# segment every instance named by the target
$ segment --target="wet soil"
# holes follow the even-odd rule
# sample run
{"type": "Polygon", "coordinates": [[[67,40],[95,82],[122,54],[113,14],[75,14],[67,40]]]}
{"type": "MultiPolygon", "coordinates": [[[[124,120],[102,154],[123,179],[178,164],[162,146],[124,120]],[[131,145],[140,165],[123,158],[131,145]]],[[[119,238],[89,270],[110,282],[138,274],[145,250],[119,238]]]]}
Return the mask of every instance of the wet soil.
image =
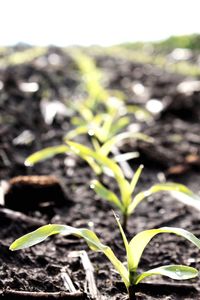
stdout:
{"type": "MultiPolygon", "coordinates": [[[[32,153],[44,147],[60,144],[65,133],[70,129],[70,110],[67,99],[77,99],[84,92],[81,85],[81,79],[74,62],[63,50],[51,48],[47,54],[27,64],[0,68],[0,80],[3,84],[0,93],[0,179],[10,184],[5,200],[5,204],[1,203],[0,210],[1,229],[0,234],[0,296],[9,299],[17,299],[14,291],[18,291],[21,300],[23,292],[31,292],[31,295],[25,294],[26,299],[40,297],[43,292],[54,298],[59,297],[71,299],[64,283],[62,273],[68,273],[78,294],[70,295],[76,299],[91,299],[86,282],[86,272],[79,257],[72,257],[72,251],[86,250],[93,265],[96,283],[101,299],[127,299],[126,292],[120,278],[103,255],[90,251],[84,241],[71,236],[65,237],[55,236],[43,243],[29,249],[16,252],[9,251],[9,246],[14,239],[44,224],[51,223],[67,224],[76,227],[88,227],[94,230],[104,243],[110,245],[121,260],[125,262],[125,255],[120,234],[113,216],[111,205],[98,197],[89,187],[90,180],[96,176],[84,162],[74,156],[60,155],[29,168],[24,165],[25,158],[32,153]],[[41,111],[41,104],[44,99],[57,100],[65,104],[66,110],[64,114],[57,114],[51,124],[46,122],[41,111]],[[39,85],[36,91],[28,92],[19,87],[22,82],[35,82],[39,85]]],[[[177,88],[180,83],[188,79],[176,74],[171,74],[150,65],[144,65],[107,56],[95,57],[98,66],[106,73],[105,88],[122,90],[128,103],[145,106],[150,99],[156,99],[163,103],[163,109],[155,114],[151,123],[139,122],[133,117],[133,123],[138,124],[143,132],[155,138],[155,143],[149,144],[142,142],[129,141],[121,146],[120,152],[136,150],[140,152],[140,157],[130,162],[130,166],[135,170],[141,162],[146,166],[136,191],[147,188],[164,178],[185,184],[195,192],[199,194],[200,144],[199,130],[200,112],[200,93],[197,89],[189,93],[181,93],[177,88]],[[134,86],[139,83],[145,89],[146,94],[138,93],[134,86]]],[[[128,238],[142,230],[164,226],[180,227],[191,231],[200,238],[200,219],[198,210],[174,200],[171,196],[164,194],[157,194],[140,204],[128,222],[128,238]]],[[[140,271],[168,264],[185,264],[200,269],[199,250],[180,238],[168,234],[155,237],[145,251],[140,264],[140,271]]],[[[200,282],[198,278],[185,282],[176,282],[162,277],[152,277],[138,287],[137,299],[158,299],[162,300],[177,299],[199,299],[200,282]]],[[[115,181],[103,175],[103,182],[117,191],[115,181]]],[[[87,137],[83,137],[82,142],[88,143],[87,137]]]]}

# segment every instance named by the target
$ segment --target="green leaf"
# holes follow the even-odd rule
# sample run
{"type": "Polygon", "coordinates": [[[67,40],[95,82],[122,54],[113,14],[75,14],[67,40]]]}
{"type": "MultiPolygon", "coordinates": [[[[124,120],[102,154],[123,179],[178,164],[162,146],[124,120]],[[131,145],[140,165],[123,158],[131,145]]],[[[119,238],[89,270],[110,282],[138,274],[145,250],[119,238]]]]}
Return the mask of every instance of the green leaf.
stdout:
{"type": "Polygon", "coordinates": [[[96,160],[99,165],[104,166],[110,169],[113,173],[116,179],[120,180],[124,179],[124,177],[123,173],[118,165],[113,161],[107,157],[94,151],[88,147],[85,146],[81,144],[70,141],[67,142],[67,143],[70,147],[71,150],[78,155],[81,156],[81,155],[90,157],[96,160]]]}
{"type": "Polygon", "coordinates": [[[70,226],[64,225],[54,224],[50,224],[41,227],[38,229],[21,237],[13,242],[10,247],[10,250],[14,251],[17,250],[22,249],[38,244],[46,239],[50,236],[55,234],[70,235],[74,235],[78,237],[82,237],[93,251],[99,251],[104,253],[110,261],[121,276],[126,286],[130,285],[129,284],[128,279],[128,271],[124,266],[117,258],[113,252],[111,248],[101,243],[101,242],[94,232],[85,228],[78,229],[70,226]]]}
{"type": "Polygon", "coordinates": [[[163,233],[170,233],[175,234],[182,237],[186,239],[192,243],[200,249],[200,240],[191,233],[190,232],[183,229],[171,227],[162,227],[162,228],[143,231],[139,233],[134,237],[132,239],[129,244],[130,249],[130,256],[129,260],[130,262],[129,271],[136,271],[141,257],[144,250],[152,238],[158,234],[163,233]]]}
{"type": "Polygon", "coordinates": [[[94,109],[96,102],[99,101],[103,102],[107,101],[107,100],[109,96],[108,92],[102,87],[101,82],[100,82],[103,76],[102,74],[96,66],[94,60],[90,57],[78,50],[73,51],[71,54],[77,65],[79,69],[82,74],[85,87],[89,97],[87,103],[91,109],[94,109]]]}
{"type": "Polygon", "coordinates": [[[65,135],[64,139],[65,143],[67,140],[72,139],[78,136],[83,134],[87,134],[89,129],[88,130],[88,126],[86,125],[82,125],[84,126],[80,126],[72,130],[71,130],[65,135]]]}
{"type": "Polygon", "coordinates": [[[60,154],[68,152],[70,150],[68,146],[64,145],[58,145],[60,146],[55,146],[46,148],[36,152],[29,156],[25,161],[25,165],[28,166],[32,166],[37,163],[41,161],[45,160],[54,156],[58,154],[60,154]]]}
{"type": "Polygon", "coordinates": [[[92,112],[91,109],[89,109],[84,103],[80,103],[80,101],[75,107],[75,108],[82,117],[86,122],[91,122],[89,121],[93,120],[94,117],[92,112]]]}
{"type": "Polygon", "coordinates": [[[64,234],[65,233],[67,228],[66,227],[65,225],[50,224],[48,225],[43,226],[36,230],[21,237],[13,242],[10,247],[10,250],[14,251],[30,247],[39,243],[43,241],[48,237],[52,235],[60,233],[60,234],[64,234]]]}
{"type": "Polygon", "coordinates": [[[116,195],[116,194],[106,188],[100,182],[96,180],[92,180],[91,183],[90,187],[102,198],[105,199],[114,204],[121,210],[122,210],[121,203],[119,199],[116,195]]]}
{"type": "Polygon", "coordinates": [[[141,201],[155,193],[165,191],[172,192],[176,192],[187,195],[188,196],[192,198],[195,197],[195,196],[191,190],[190,190],[185,186],[181,184],[169,182],[165,182],[167,183],[162,183],[153,185],[151,188],[145,191],[138,193],[134,198],[130,206],[129,205],[128,213],[130,214],[134,211],[137,206],[141,201]]]}
{"type": "Polygon", "coordinates": [[[128,181],[124,178],[124,175],[120,167],[111,159],[105,156],[94,151],[87,147],[77,143],[70,141],[66,143],[69,145],[73,152],[74,152],[78,155],[84,158],[84,156],[93,158],[102,168],[102,170],[104,166],[111,170],[118,184],[120,190],[123,207],[125,213],[127,213],[127,209],[130,204],[131,200],[130,185],[128,181]]]}
{"type": "Polygon", "coordinates": [[[120,183],[118,182],[120,189],[122,202],[124,207],[124,213],[127,214],[128,207],[129,207],[132,200],[131,195],[131,191],[129,182],[125,179],[120,182],[120,183]]]}
{"type": "Polygon", "coordinates": [[[80,154],[79,156],[82,158],[88,163],[95,173],[95,174],[100,175],[102,173],[102,169],[101,168],[95,161],[92,157],[86,156],[80,154]]]}
{"type": "MultiPolygon", "coordinates": [[[[131,258],[131,252],[130,254],[131,249],[128,242],[127,238],[123,229],[121,225],[120,220],[116,215],[114,212],[114,215],[117,222],[118,226],[120,230],[121,235],[123,240],[126,251],[127,260],[128,264],[128,269],[130,269],[131,265],[131,260],[129,263],[129,258],[131,258]],[[130,268],[129,266],[130,264],[130,268]]],[[[130,279],[130,276],[129,277],[130,279]]]]}
{"type": "Polygon", "coordinates": [[[143,140],[147,142],[152,142],[152,138],[146,135],[141,133],[124,132],[115,136],[109,140],[105,143],[103,145],[100,150],[100,153],[103,155],[107,156],[109,152],[110,152],[114,145],[116,145],[120,142],[126,139],[136,139],[143,140]]]}
{"type": "Polygon", "coordinates": [[[77,126],[81,126],[85,125],[85,120],[80,117],[76,116],[75,116],[71,118],[71,124],[75,126],[76,127],[77,126]]]}
{"type": "Polygon", "coordinates": [[[184,185],[177,183],[169,182],[164,183],[156,184],[150,188],[152,194],[153,193],[154,193],[162,191],[174,191],[186,194],[192,196],[193,194],[194,193],[190,190],[184,185]]]}
{"type": "Polygon", "coordinates": [[[198,270],[197,270],[194,268],[182,265],[165,265],[167,266],[163,266],[149,270],[137,276],[135,284],[137,284],[143,280],[144,278],[155,275],[159,275],[166,276],[172,279],[179,280],[185,280],[195,278],[197,275],[198,277],[198,270]]]}
{"type": "Polygon", "coordinates": [[[130,184],[131,189],[131,193],[133,193],[137,184],[138,181],[140,177],[142,171],[144,167],[143,165],[140,165],[134,175],[130,184]]]}
{"type": "Polygon", "coordinates": [[[130,118],[126,116],[127,117],[121,117],[120,119],[116,120],[115,119],[111,127],[110,132],[110,137],[112,137],[116,135],[118,133],[125,127],[130,123],[130,118]]]}
{"type": "Polygon", "coordinates": [[[94,137],[91,139],[93,147],[96,152],[98,152],[101,146],[100,145],[97,139],[97,138],[94,137]]]}
{"type": "MultiPolygon", "coordinates": [[[[69,140],[74,138],[79,135],[86,134],[93,135],[98,137],[99,132],[101,129],[101,124],[105,117],[105,114],[102,113],[94,116],[91,114],[89,119],[89,117],[87,113],[89,120],[82,120],[83,124],[84,125],[79,126],[76,128],[70,131],[65,135],[64,140],[66,142],[69,140]]],[[[88,110],[83,104],[82,107],[82,112],[79,107],[80,111],[78,112],[81,114],[83,114],[83,112],[88,112],[88,110]]],[[[85,117],[85,115],[82,116],[85,117]]]]}
{"type": "Polygon", "coordinates": [[[108,114],[107,114],[105,118],[104,117],[104,121],[101,128],[101,132],[102,136],[99,135],[99,139],[103,144],[106,141],[110,138],[110,134],[111,128],[113,124],[114,120],[114,117],[108,114]]]}

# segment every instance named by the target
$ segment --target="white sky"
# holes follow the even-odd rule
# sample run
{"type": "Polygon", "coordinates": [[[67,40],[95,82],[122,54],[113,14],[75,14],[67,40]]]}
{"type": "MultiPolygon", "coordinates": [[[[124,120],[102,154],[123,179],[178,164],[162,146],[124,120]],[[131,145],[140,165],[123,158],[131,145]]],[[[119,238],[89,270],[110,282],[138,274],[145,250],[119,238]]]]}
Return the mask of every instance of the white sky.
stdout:
{"type": "Polygon", "coordinates": [[[5,45],[14,44],[18,42],[26,42],[31,44],[40,45],[54,44],[63,46],[76,44],[87,45],[95,44],[108,45],[129,41],[157,40],[166,38],[171,35],[177,35],[193,33],[200,33],[200,0],[0,0],[0,45],[5,45]]]}

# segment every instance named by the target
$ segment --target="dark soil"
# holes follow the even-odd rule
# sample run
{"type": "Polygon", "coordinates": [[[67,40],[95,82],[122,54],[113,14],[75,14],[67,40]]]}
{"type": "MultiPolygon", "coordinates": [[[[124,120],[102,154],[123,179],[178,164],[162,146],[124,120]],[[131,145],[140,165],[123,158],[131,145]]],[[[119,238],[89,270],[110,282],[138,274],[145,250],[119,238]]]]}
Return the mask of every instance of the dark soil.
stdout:
{"type": "MultiPolygon", "coordinates": [[[[105,244],[110,245],[121,260],[125,260],[123,244],[109,203],[99,199],[89,187],[89,183],[95,176],[87,165],[81,160],[73,156],[60,155],[30,168],[24,166],[24,159],[32,153],[45,147],[60,144],[64,135],[71,127],[67,99],[76,99],[84,92],[80,84],[81,78],[71,57],[59,49],[51,48],[46,55],[29,63],[0,69],[0,80],[3,84],[0,95],[0,178],[11,185],[5,199],[5,205],[1,204],[0,211],[0,288],[2,297],[12,299],[18,296],[12,291],[31,292],[33,297],[37,297],[33,292],[46,292],[52,297],[58,297],[58,292],[63,292],[61,298],[70,299],[61,275],[64,269],[70,277],[78,293],[73,299],[91,299],[86,286],[86,274],[79,257],[70,257],[71,251],[86,250],[93,265],[96,283],[100,294],[100,299],[127,299],[126,292],[119,276],[115,272],[103,254],[90,251],[84,241],[71,236],[67,237],[56,236],[41,244],[26,250],[15,252],[9,251],[9,246],[14,239],[44,224],[51,223],[67,224],[76,227],[88,227],[93,229],[105,244]],[[51,124],[46,124],[41,111],[41,101],[47,98],[51,101],[58,100],[66,104],[67,112],[63,115],[57,114],[51,124]],[[19,88],[21,82],[37,82],[40,88],[34,92],[26,92],[19,88]],[[55,181],[42,181],[41,175],[54,176],[55,181]],[[24,131],[28,132],[28,138],[18,138],[24,131]],[[57,64],[52,63],[52,55],[57,55],[57,64]],[[14,178],[18,176],[31,176],[14,178]]],[[[171,181],[184,183],[195,192],[199,193],[200,145],[200,92],[195,90],[189,94],[180,93],[176,88],[185,78],[175,74],[170,74],[153,66],[140,64],[105,56],[95,57],[98,67],[103,69],[107,77],[105,84],[108,89],[117,89],[124,92],[128,103],[145,105],[149,99],[156,98],[163,103],[164,109],[155,115],[151,123],[140,122],[141,131],[155,138],[154,144],[131,141],[121,147],[120,152],[136,150],[140,151],[140,157],[129,164],[135,169],[142,162],[145,166],[137,190],[145,189],[165,177],[171,181]],[[139,82],[148,89],[148,96],[142,97],[133,91],[133,83],[139,82]]],[[[157,194],[140,204],[135,213],[128,222],[128,238],[142,230],[164,226],[180,227],[190,231],[200,238],[200,219],[198,210],[174,200],[171,196],[164,194],[157,194]]],[[[200,269],[199,250],[182,239],[168,234],[156,237],[146,249],[140,264],[141,271],[167,264],[185,264],[200,269]]],[[[138,287],[137,299],[177,299],[199,299],[199,278],[185,282],[176,282],[162,277],[152,277],[138,287]]],[[[116,190],[115,182],[104,175],[103,182],[108,183],[116,190]]],[[[82,142],[88,143],[87,138],[82,137],[82,142]]],[[[25,295],[26,299],[32,295],[25,295]]]]}

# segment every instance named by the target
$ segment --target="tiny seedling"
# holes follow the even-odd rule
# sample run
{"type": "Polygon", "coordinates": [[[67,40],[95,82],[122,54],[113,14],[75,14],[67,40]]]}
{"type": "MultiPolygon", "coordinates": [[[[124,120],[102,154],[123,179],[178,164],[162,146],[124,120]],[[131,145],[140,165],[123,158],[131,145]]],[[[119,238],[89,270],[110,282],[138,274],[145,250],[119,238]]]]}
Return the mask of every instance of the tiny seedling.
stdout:
{"type": "MultiPolygon", "coordinates": [[[[136,105],[126,105],[123,99],[113,97],[111,93],[104,88],[101,83],[102,78],[104,77],[100,70],[96,67],[95,62],[90,56],[86,55],[83,51],[77,49],[71,53],[71,54],[83,78],[84,87],[87,94],[87,98],[77,101],[70,101],[70,107],[72,108],[73,114],[70,121],[75,127],[66,134],[64,138],[64,142],[73,139],[82,134],[87,134],[91,137],[91,141],[95,151],[99,152],[107,156],[114,148],[117,143],[126,139],[139,139],[148,142],[152,142],[153,139],[139,132],[134,133],[129,131],[121,132],[130,122],[130,114],[134,114],[136,118],[147,122],[152,119],[148,111],[141,107],[136,105]]],[[[55,155],[62,153],[67,153],[69,150],[66,145],[60,145],[46,148],[34,153],[27,158],[24,165],[30,166],[55,155]]],[[[121,162],[140,156],[138,152],[133,152],[123,155],[118,155],[115,150],[114,156],[117,155],[117,159],[121,162]]],[[[101,174],[101,168],[96,165],[95,162],[91,163],[91,159],[88,157],[87,161],[97,174],[101,174]]]]}
{"type": "MultiPolygon", "coordinates": [[[[175,197],[181,194],[186,195],[192,199],[198,198],[195,194],[185,186],[181,184],[169,182],[156,184],[149,188],[148,190],[140,192],[133,197],[132,196],[142,171],[143,165],[139,166],[130,182],[126,179],[121,169],[115,161],[109,158],[101,153],[94,151],[87,147],[77,143],[69,141],[68,144],[75,153],[87,161],[90,160],[90,165],[94,163],[98,163],[102,170],[109,171],[115,179],[118,185],[120,193],[120,198],[112,191],[107,188],[101,183],[97,180],[93,180],[90,185],[93,190],[101,197],[105,199],[113,204],[121,211],[123,218],[123,227],[126,231],[128,217],[132,214],[138,205],[141,201],[155,193],[165,191],[170,192],[174,192],[173,196],[175,197]]],[[[112,142],[112,139],[109,141],[112,142]]]]}
{"type": "Polygon", "coordinates": [[[95,61],[89,56],[82,51],[77,49],[72,49],[74,50],[70,53],[75,62],[82,76],[83,80],[84,88],[87,93],[87,98],[85,102],[89,108],[93,110],[99,103],[105,103],[107,100],[109,96],[108,92],[103,88],[101,82],[103,78],[103,74],[101,72],[96,66],[95,61]]]}
{"type": "MultiPolygon", "coordinates": [[[[130,139],[142,140],[146,142],[153,142],[152,138],[149,137],[141,133],[124,132],[115,135],[109,139],[104,143],[100,146],[98,139],[92,139],[95,150],[94,152],[101,154],[108,157],[109,154],[116,145],[122,141],[130,139]]],[[[64,153],[68,153],[68,154],[72,152],[71,148],[67,145],[69,141],[65,139],[66,144],[63,144],[51,147],[47,147],[32,154],[25,160],[25,166],[32,166],[35,164],[50,158],[56,155],[64,153]]],[[[101,166],[97,164],[93,158],[87,155],[83,155],[82,156],[80,152],[80,157],[87,161],[87,162],[91,167],[96,174],[100,175],[102,172],[101,166]]],[[[114,160],[120,159],[120,161],[126,161],[135,158],[139,156],[139,152],[131,152],[123,154],[116,156],[114,156],[114,160]]],[[[75,135],[85,133],[84,128],[79,127],[71,132],[70,138],[75,137],[75,135]]]]}
{"type": "Polygon", "coordinates": [[[198,275],[198,271],[194,268],[182,265],[167,265],[151,269],[142,273],[138,273],[138,265],[144,250],[153,237],[161,233],[171,233],[182,237],[191,242],[200,249],[200,240],[188,231],[178,228],[168,227],[164,227],[157,229],[146,230],[139,233],[132,238],[129,243],[127,239],[118,218],[116,218],[123,240],[125,248],[127,260],[127,267],[117,258],[111,248],[103,244],[94,232],[85,228],[78,229],[67,225],[51,224],[43,226],[36,230],[21,237],[13,242],[10,247],[10,250],[17,250],[29,247],[37,244],[43,241],[48,237],[55,234],[72,235],[83,238],[86,242],[91,250],[96,251],[103,252],[108,259],[119,274],[127,289],[129,296],[129,300],[135,300],[135,286],[145,278],[154,275],[162,275],[177,280],[184,280],[193,278],[198,275]]]}
{"type": "MultiPolygon", "coordinates": [[[[75,125],[75,129],[69,131],[65,136],[64,140],[70,140],[76,137],[81,134],[87,134],[96,138],[101,145],[106,142],[111,138],[120,133],[126,126],[130,124],[131,120],[128,114],[133,113],[138,115],[144,113],[142,108],[138,107],[131,110],[129,106],[125,106],[125,103],[119,99],[112,97],[107,100],[110,106],[106,107],[103,111],[97,113],[96,111],[94,112],[90,109],[83,103],[78,103],[78,105],[73,105],[74,110],[78,112],[78,116],[73,117],[71,120],[72,124],[75,125]]],[[[153,139],[150,140],[153,141],[153,139]]]]}
{"type": "Polygon", "coordinates": [[[71,51],[71,55],[75,62],[82,76],[84,88],[87,94],[86,99],[81,103],[91,111],[96,112],[98,105],[105,107],[108,113],[112,113],[116,108],[120,113],[124,112],[125,114],[130,113],[135,115],[136,119],[145,121],[149,122],[152,118],[151,114],[145,109],[137,105],[130,104],[126,106],[123,100],[125,98],[125,94],[118,90],[113,94],[114,90],[110,91],[104,88],[101,81],[105,80],[106,75],[97,67],[94,59],[82,51],[74,48],[72,53],[71,51]],[[117,100],[117,102],[113,103],[113,99],[117,100]],[[115,94],[117,94],[117,98],[115,98],[115,94]]]}
{"type": "Polygon", "coordinates": [[[131,122],[129,114],[134,114],[136,118],[147,122],[151,120],[151,115],[147,110],[137,105],[126,105],[123,99],[125,95],[118,97],[113,96],[111,92],[104,88],[101,82],[105,76],[97,66],[96,67],[95,61],[92,57],[80,50],[76,49],[71,54],[83,78],[84,88],[87,94],[87,98],[74,103],[74,100],[71,104],[74,111],[79,114],[71,118],[71,122],[75,125],[75,128],[67,133],[64,140],[70,140],[81,134],[87,134],[91,136],[93,145],[96,151],[103,144],[116,135],[131,122]]]}

